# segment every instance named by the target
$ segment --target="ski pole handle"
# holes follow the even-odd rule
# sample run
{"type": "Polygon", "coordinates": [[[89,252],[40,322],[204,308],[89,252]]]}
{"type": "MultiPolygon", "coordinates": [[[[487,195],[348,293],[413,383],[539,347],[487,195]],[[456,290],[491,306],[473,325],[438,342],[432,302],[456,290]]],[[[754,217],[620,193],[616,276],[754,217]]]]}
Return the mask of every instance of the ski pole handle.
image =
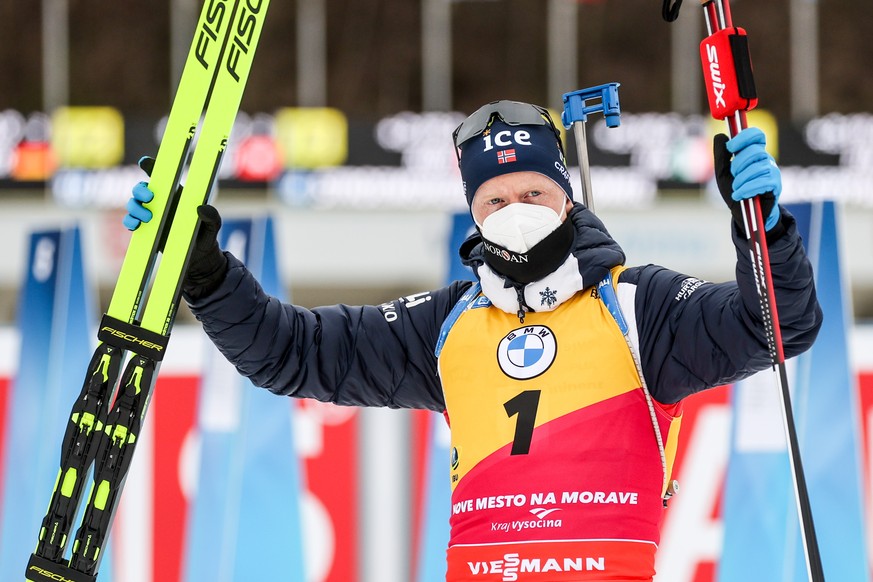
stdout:
{"type": "Polygon", "coordinates": [[[590,211],[594,212],[593,195],[590,178],[590,165],[588,155],[586,124],[589,113],[602,112],[608,127],[612,128],[620,126],[620,106],[618,94],[619,83],[609,83],[564,94],[563,99],[564,109],[561,117],[565,130],[573,127],[580,170],[582,187],[582,202],[590,211]],[[598,100],[595,104],[587,105],[588,100],[598,100]]]}
{"type": "Polygon", "coordinates": [[[723,120],[741,111],[749,111],[757,105],[758,101],[751,64],[746,33],[744,29],[730,26],[713,33],[700,43],[700,55],[711,114],[716,119],[723,120]]]}

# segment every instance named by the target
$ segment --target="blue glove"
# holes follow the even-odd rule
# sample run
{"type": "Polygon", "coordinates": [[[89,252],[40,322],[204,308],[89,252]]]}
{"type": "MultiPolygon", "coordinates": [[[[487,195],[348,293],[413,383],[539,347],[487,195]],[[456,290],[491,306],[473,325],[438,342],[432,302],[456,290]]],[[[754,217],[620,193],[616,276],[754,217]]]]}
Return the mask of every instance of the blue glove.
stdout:
{"type": "MultiPolygon", "coordinates": [[[[124,226],[129,230],[133,231],[137,229],[141,223],[150,221],[153,217],[153,213],[143,205],[149,202],[154,198],[154,193],[148,189],[147,182],[139,182],[134,187],[132,191],[132,197],[126,205],[127,213],[122,221],[124,226]]],[[[140,166],[149,176],[154,163],[153,158],[144,157],[139,160],[140,166]]]]}
{"type": "Polygon", "coordinates": [[[765,150],[766,140],[763,132],[756,128],[746,128],[729,141],[725,135],[717,135],[714,140],[714,155],[716,179],[721,194],[730,207],[738,223],[742,225],[742,212],[737,203],[745,199],[761,196],[761,211],[766,216],[765,229],[770,232],[778,223],[781,215],[778,204],[782,188],[781,174],[773,158],[765,150]]]}
{"type": "MultiPolygon", "coordinates": [[[[187,269],[183,281],[182,290],[189,299],[197,299],[213,292],[224,280],[228,267],[228,261],[218,244],[218,234],[222,221],[217,209],[204,203],[197,208],[199,225],[196,238],[192,247],[187,269]]],[[[149,189],[147,182],[139,182],[133,187],[132,196],[126,206],[128,213],[123,220],[124,226],[133,232],[142,223],[152,220],[153,213],[143,206],[154,198],[154,193],[149,189]]],[[[137,164],[150,176],[155,163],[155,159],[147,156],[141,158],[137,164]]],[[[180,184],[178,194],[181,195],[182,188],[180,184]]]]}

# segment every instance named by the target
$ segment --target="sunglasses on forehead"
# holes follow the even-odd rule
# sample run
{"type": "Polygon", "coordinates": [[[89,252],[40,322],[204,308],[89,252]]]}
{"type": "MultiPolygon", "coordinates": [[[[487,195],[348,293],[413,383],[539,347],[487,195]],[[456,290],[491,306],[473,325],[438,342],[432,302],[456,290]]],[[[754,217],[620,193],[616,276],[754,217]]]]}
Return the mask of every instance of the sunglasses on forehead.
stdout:
{"type": "Polygon", "coordinates": [[[560,133],[554,124],[546,108],[531,104],[513,101],[501,100],[503,101],[495,101],[483,106],[471,115],[454,130],[453,137],[456,154],[460,162],[459,148],[467,141],[482,134],[491,124],[495,117],[510,126],[533,125],[540,125],[549,127],[555,135],[563,156],[563,147],[561,143],[560,133]]]}

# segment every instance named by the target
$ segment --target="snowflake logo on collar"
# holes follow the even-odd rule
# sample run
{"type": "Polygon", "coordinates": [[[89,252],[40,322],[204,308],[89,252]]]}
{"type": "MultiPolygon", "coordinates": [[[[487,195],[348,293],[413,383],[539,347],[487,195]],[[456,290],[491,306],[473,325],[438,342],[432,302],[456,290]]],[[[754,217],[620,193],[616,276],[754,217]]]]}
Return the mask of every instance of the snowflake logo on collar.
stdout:
{"type": "Polygon", "coordinates": [[[551,307],[557,302],[556,291],[552,290],[547,286],[544,291],[540,291],[541,301],[540,305],[546,305],[549,307],[551,307]]]}

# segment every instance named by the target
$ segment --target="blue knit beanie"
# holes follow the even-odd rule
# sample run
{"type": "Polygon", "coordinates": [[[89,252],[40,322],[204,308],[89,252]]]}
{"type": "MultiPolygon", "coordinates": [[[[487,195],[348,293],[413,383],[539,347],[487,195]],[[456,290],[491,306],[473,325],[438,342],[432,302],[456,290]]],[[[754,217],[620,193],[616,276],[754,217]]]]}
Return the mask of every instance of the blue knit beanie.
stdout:
{"type": "Polygon", "coordinates": [[[468,140],[460,145],[460,170],[466,198],[470,205],[478,188],[486,181],[497,176],[515,172],[530,171],[539,173],[553,180],[564,190],[569,199],[573,199],[570,177],[561,149],[559,139],[549,126],[542,125],[509,125],[495,117],[490,126],[483,133],[468,140]]]}

